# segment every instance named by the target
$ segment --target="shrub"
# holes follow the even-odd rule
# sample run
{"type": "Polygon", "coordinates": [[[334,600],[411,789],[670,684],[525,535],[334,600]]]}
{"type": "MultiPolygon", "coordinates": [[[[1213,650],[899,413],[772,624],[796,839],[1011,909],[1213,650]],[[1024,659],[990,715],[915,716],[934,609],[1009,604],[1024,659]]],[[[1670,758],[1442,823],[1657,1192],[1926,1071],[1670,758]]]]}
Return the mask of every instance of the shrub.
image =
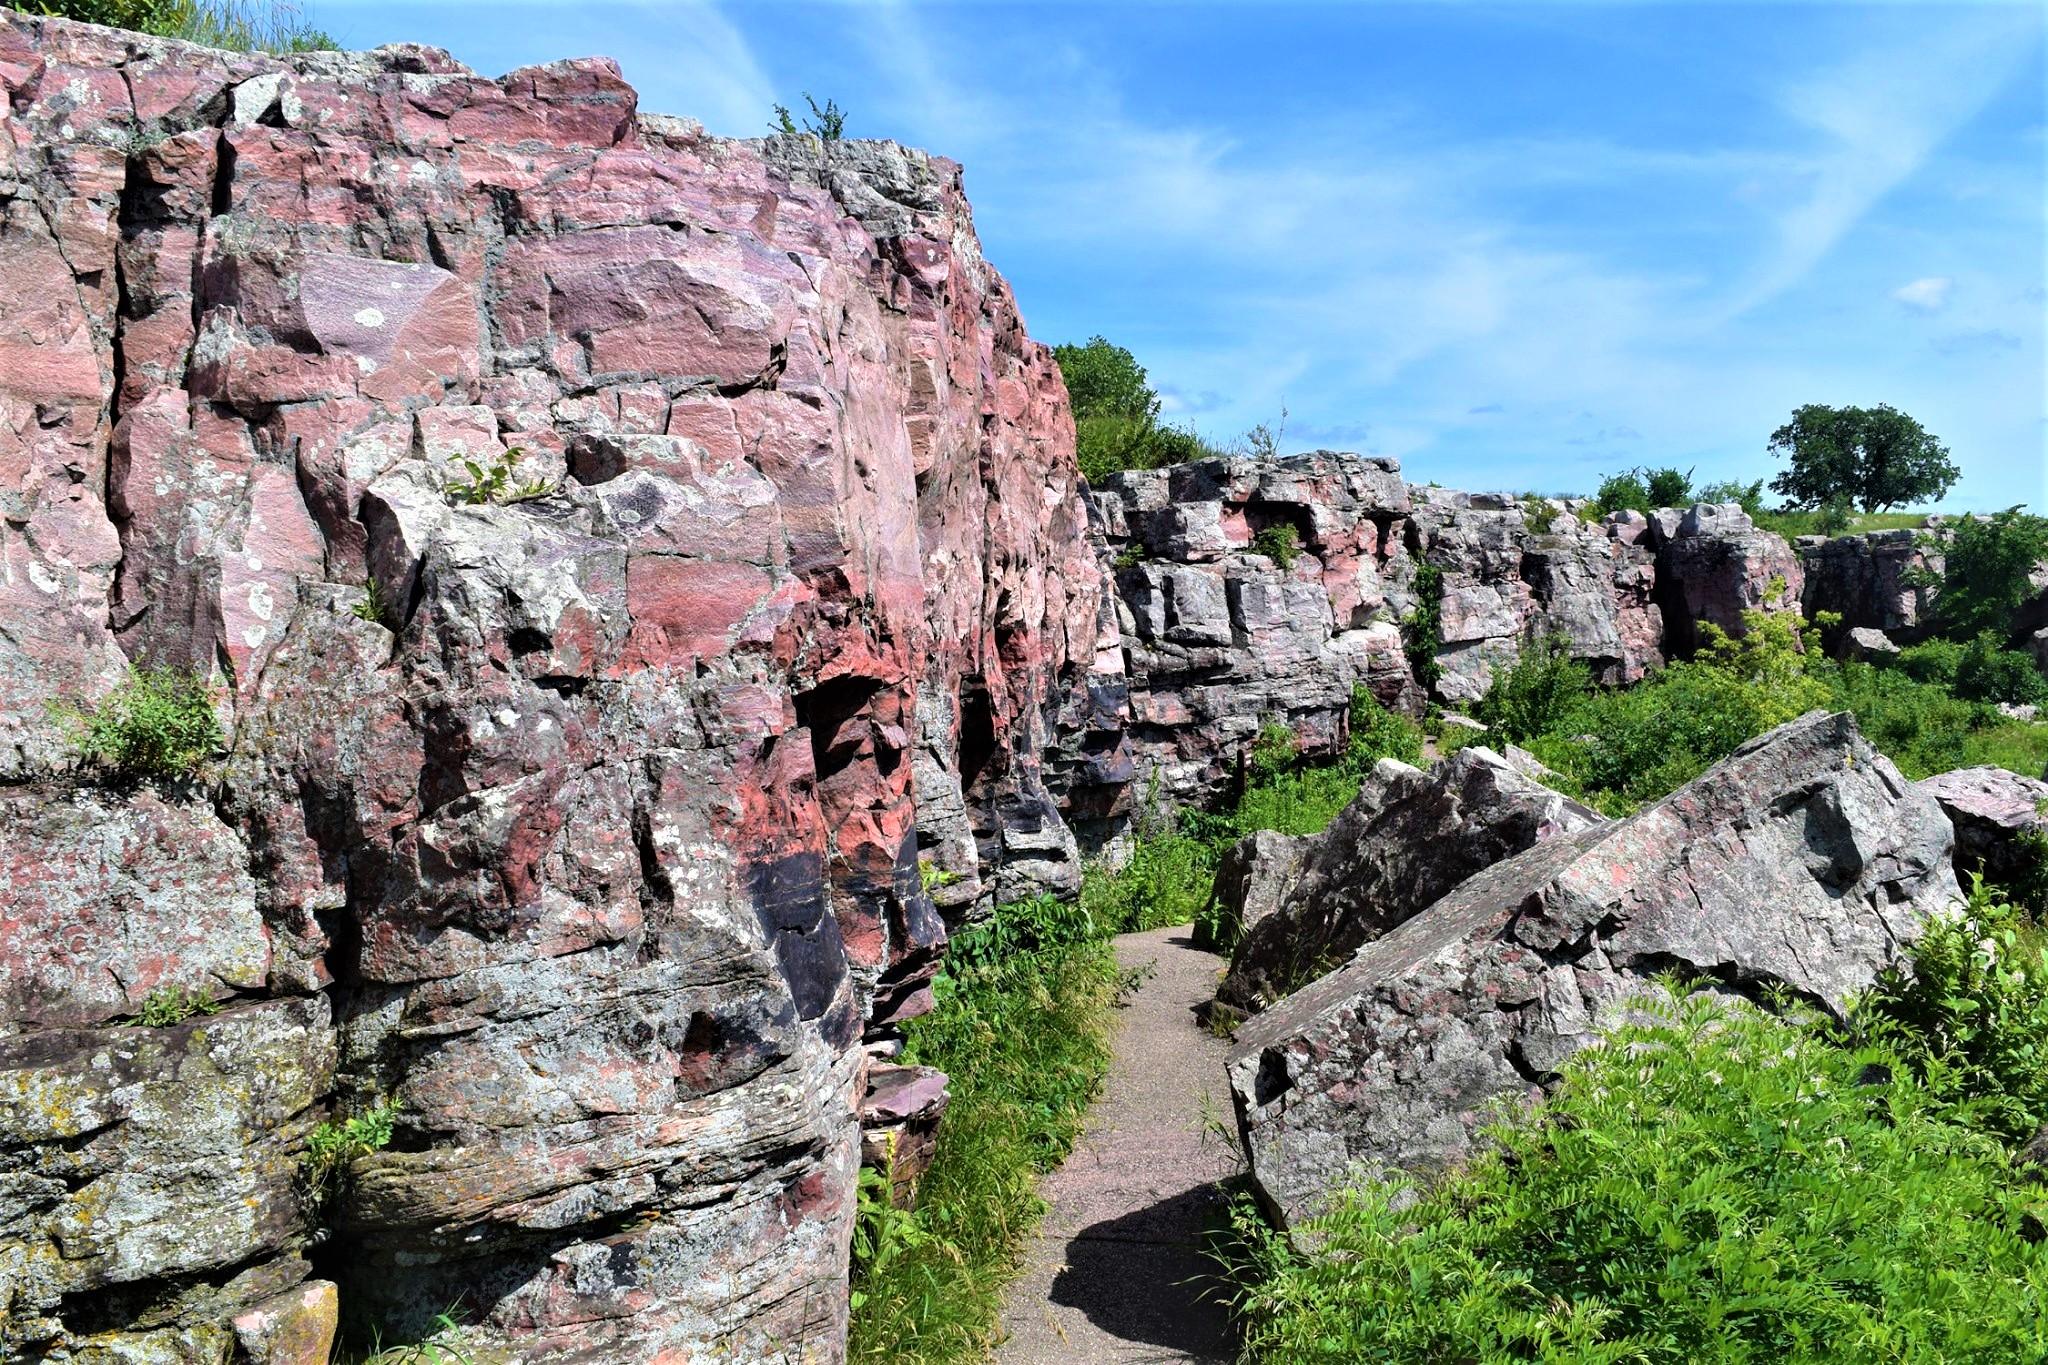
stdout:
{"type": "Polygon", "coordinates": [[[1420,765],[1423,753],[1423,734],[1414,721],[1384,707],[1364,684],[1354,685],[1350,702],[1348,762],[1361,773],[1382,758],[1392,758],[1411,765],[1420,765]]]}
{"type": "Polygon", "coordinates": [[[2048,703],[2048,683],[2030,653],[2002,648],[2000,635],[1987,631],[1978,635],[1960,650],[1953,682],[1955,693],[1966,700],[2019,705],[2048,703]]]}
{"type": "Polygon", "coordinates": [[[1140,834],[1123,864],[1114,870],[1097,863],[1084,869],[1081,899],[1095,920],[1111,933],[1123,933],[1191,922],[1209,898],[1219,844],[1169,827],[1140,834]]]}
{"type": "MultiPolygon", "coordinates": [[[[849,1354],[855,1362],[945,1362],[981,1358],[997,1339],[1002,1287],[1043,1210],[1036,1181],[1070,1151],[1111,1058],[1107,1034],[1113,1005],[1129,983],[1103,940],[1065,941],[970,963],[951,958],[934,984],[935,1009],[905,1025],[905,1061],[938,1067],[949,1076],[951,1098],[931,1168],[920,1181],[914,1222],[891,1216],[877,1236],[874,1220],[855,1264],[849,1354]]],[[[1050,917],[1044,907],[1005,907],[990,922],[992,935],[1021,941],[1074,928],[1076,918],[1050,917]],[[1004,926],[1014,916],[1030,922],[1028,929],[1004,926]]]]}
{"type": "Polygon", "coordinates": [[[450,479],[444,490],[451,503],[468,505],[509,504],[536,499],[554,492],[557,485],[543,478],[515,480],[521,448],[513,447],[494,458],[488,466],[466,458],[461,461],[469,477],[450,479]]]}
{"type": "Polygon", "coordinates": [[[2048,1348],[2048,1249],[2024,1234],[2029,1206],[1998,1143],[1960,1123],[1885,1049],[1835,1047],[1809,1017],[1785,1021],[1737,1002],[1706,995],[1642,1003],[1633,1023],[1568,1061],[1558,1088],[1540,1112],[1511,1114],[1488,1130],[1489,1150],[1434,1185],[1365,1184],[1289,1240],[1239,1213],[1248,1276],[1239,1307],[1252,1360],[1435,1362],[2034,1361],[2048,1348]]]}
{"type": "Polygon", "coordinates": [[[2035,592],[2029,579],[2035,565],[2048,557],[2048,518],[2025,514],[2017,505],[1984,519],[1969,517],[1953,524],[1953,540],[1946,548],[1940,591],[1932,609],[1943,633],[1955,639],[1969,639],[1988,631],[2005,637],[2021,609],[2035,592]]]}
{"type": "Polygon", "coordinates": [[[68,732],[80,760],[123,780],[172,780],[190,778],[225,742],[214,712],[212,692],[206,683],[188,671],[169,668],[131,669],[127,679],[91,709],[60,703],[52,707],[54,717],[68,732]]]}
{"type": "Polygon", "coordinates": [[[847,115],[830,97],[822,107],[808,91],[803,95],[811,114],[799,125],[788,107],[779,103],[772,106],[775,117],[770,131],[781,136],[806,135],[817,138],[822,144],[843,140],[847,115]]]}
{"type": "Polygon", "coordinates": [[[1931,921],[1911,952],[1910,970],[1887,972],[1851,1018],[1867,1035],[1892,1046],[1937,1098],[1958,1108],[1965,1120],[2016,1144],[2028,1140],[2048,1119],[2048,949],[2037,934],[2027,935],[2019,913],[1979,875],[1974,875],[1967,903],[1931,921]]]}
{"type": "Polygon", "coordinates": [[[1601,516],[1620,510],[1633,510],[1646,513],[1652,507],[1648,487],[1635,471],[1631,470],[1603,478],[1593,501],[1592,511],[1601,516]]]}
{"type": "Polygon", "coordinates": [[[1252,553],[1270,558],[1281,571],[1289,569],[1300,554],[1300,538],[1295,526],[1282,524],[1261,529],[1253,536],[1250,548],[1252,553]]]}
{"type": "Polygon", "coordinates": [[[1666,467],[1653,470],[1645,469],[1643,473],[1648,500],[1653,508],[1687,506],[1694,500],[1691,481],[1692,470],[1680,471],[1674,468],[1666,467]]]}
{"type": "Polygon", "coordinates": [[[1441,608],[1443,592],[1442,570],[1423,561],[1417,565],[1414,581],[1415,605],[1402,619],[1402,632],[1413,675],[1424,688],[1432,688],[1441,677],[1442,669],[1437,657],[1442,648],[1441,627],[1441,608]]]}
{"type": "Polygon", "coordinates": [[[1521,743],[1558,726],[1592,694],[1592,676],[1585,665],[1570,656],[1570,641],[1561,634],[1552,634],[1524,649],[1510,668],[1495,674],[1487,692],[1475,709],[1479,720],[1508,739],[1521,743]]]}
{"type": "Polygon", "coordinates": [[[1937,637],[1902,648],[1893,665],[1915,681],[1953,690],[1963,656],[1963,646],[1957,642],[1937,637]]]}
{"type": "Polygon", "coordinates": [[[1752,518],[1769,515],[1763,499],[1764,480],[1760,478],[1746,484],[1738,480],[1723,480],[1702,485],[1693,495],[1697,502],[1738,505],[1752,518]]]}

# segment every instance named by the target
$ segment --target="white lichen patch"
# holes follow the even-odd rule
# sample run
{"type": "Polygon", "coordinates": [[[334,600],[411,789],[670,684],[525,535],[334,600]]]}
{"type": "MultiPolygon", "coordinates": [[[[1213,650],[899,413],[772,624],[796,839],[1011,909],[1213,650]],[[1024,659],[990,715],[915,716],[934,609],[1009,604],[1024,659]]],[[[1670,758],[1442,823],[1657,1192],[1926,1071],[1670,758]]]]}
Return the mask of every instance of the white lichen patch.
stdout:
{"type": "Polygon", "coordinates": [[[367,306],[355,312],[352,319],[359,325],[366,328],[381,328],[385,322],[385,316],[382,311],[375,307],[367,306]]]}

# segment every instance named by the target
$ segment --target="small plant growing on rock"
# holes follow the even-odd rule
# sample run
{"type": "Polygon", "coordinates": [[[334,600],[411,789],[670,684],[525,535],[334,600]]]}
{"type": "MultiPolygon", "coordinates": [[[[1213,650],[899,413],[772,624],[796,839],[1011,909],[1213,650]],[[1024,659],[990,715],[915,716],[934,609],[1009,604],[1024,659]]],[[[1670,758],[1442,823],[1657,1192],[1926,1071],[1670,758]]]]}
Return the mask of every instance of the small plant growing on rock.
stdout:
{"type": "Polygon", "coordinates": [[[1134,540],[1117,554],[1113,562],[1115,569],[1120,571],[1135,568],[1145,560],[1146,554],[1143,544],[1134,540]]]}
{"type": "Polygon", "coordinates": [[[173,1026],[197,1015],[209,1016],[219,1012],[219,1006],[203,992],[177,986],[161,986],[150,991],[143,1001],[134,1022],[145,1027],[159,1028],[173,1026]]]}
{"type": "Polygon", "coordinates": [[[919,858],[918,865],[921,890],[927,893],[957,884],[961,879],[960,873],[940,867],[929,858],[919,858]]]}
{"type": "Polygon", "coordinates": [[[396,1100],[385,1099],[348,1118],[323,1120],[310,1132],[302,1162],[302,1172],[315,1204],[323,1204],[338,1190],[352,1161],[387,1147],[393,1137],[395,1121],[400,1107],[396,1100]]]}
{"type": "Polygon", "coordinates": [[[1291,525],[1283,524],[1264,528],[1255,534],[1251,543],[1251,552],[1270,558],[1281,571],[1288,570],[1300,555],[1300,540],[1298,531],[1291,525]]]}
{"type": "Polygon", "coordinates": [[[452,479],[445,488],[450,501],[459,505],[509,504],[537,499],[555,491],[555,483],[545,479],[517,481],[518,459],[524,448],[512,447],[486,466],[465,458],[462,463],[468,473],[468,479],[452,479]]]}
{"type": "Polygon", "coordinates": [[[132,669],[127,679],[90,710],[71,703],[52,704],[53,718],[67,730],[80,760],[124,780],[172,780],[192,777],[204,762],[223,746],[223,735],[213,710],[213,697],[207,684],[190,671],[168,668],[132,669]]]}
{"type": "Polygon", "coordinates": [[[373,575],[365,580],[365,596],[351,607],[351,614],[359,619],[388,627],[391,617],[390,607],[383,595],[381,585],[373,575]]]}
{"type": "Polygon", "coordinates": [[[811,117],[798,124],[787,105],[777,104],[772,107],[777,118],[771,125],[772,131],[782,136],[795,136],[805,134],[818,138],[822,142],[843,141],[846,115],[830,97],[822,107],[808,91],[803,96],[811,111],[811,117]]]}

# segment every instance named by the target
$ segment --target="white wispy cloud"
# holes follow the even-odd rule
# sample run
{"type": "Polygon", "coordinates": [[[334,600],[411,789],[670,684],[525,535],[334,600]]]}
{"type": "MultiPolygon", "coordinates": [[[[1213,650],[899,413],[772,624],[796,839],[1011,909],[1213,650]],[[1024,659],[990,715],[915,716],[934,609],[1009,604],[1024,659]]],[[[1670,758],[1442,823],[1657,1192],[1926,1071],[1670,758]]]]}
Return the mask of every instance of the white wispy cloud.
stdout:
{"type": "Polygon", "coordinates": [[[1934,276],[1916,279],[1893,291],[1891,298],[1913,310],[1929,313],[1937,312],[1945,307],[1954,286],[1954,279],[1943,276],[1934,276]]]}

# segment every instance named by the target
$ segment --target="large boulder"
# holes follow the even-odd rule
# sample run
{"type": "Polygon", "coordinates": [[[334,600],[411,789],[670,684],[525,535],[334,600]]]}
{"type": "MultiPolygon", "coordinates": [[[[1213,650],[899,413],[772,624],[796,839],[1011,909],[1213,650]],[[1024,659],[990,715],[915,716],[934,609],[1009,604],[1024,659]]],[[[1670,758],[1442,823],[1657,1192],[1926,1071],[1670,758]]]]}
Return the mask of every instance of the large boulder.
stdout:
{"type": "Polygon", "coordinates": [[[1850,715],[1813,712],[1752,741],[1697,780],[1632,817],[1545,841],[1480,873],[1362,950],[1344,966],[1242,1026],[1227,1070],[1257,1193],[1285,1221],[1308,1215],[1341,1183],[1393,1171],[1430,1172],[1465,1157],[1484,1118],[1498,1103],[1535,1100],[1563,1062],[1660,974],[1674,971],[1750,995],[1778,989],[1832,1011],[1873,981],[1932,913],[1957,897],[1951,824],[1931,795],[1914,787],[1860,735],[1850,715]]]}
{"type": "Polygon", "coordinates": [[[1274,847],[1277,836],[1250,835],[1231,851],[1216,882],[1220,909],[1240,916],[1244,930],[1217,998],[1239,1011],[1256,1012],[1330,969],[1434,902],[1473,874],[1540,841],[1600,824],[1602,816],[1552,790],[1488,747],[1468,746],[1425,771],[1390,759],[1380,761],[1364,780],[1359,794],[1324,832],[1274,847]],[[1238,872],[1247,861],[1260,866],[1238,872]]]}
{"type": "Polygon", "coordinates": [[[1667,534],[1652,532],[1662,540],[1656,568],[1656,585],[1672,653],[1689,654],[1706,641],[1706,624],[1740,636],[1744,611],[1799,612],[1803,585],[1802,563],[1783,537],[1757,527],[1739,505],[1701,503],[1684,512],[1667,534]]]}
{"type": "Polygon", "coordinates": [[[1974,767],[1938,774],[1917,784],[1918,789],[1936,800],[1956,828],[1955,865],[1960,879],[1980,870],[1987,879],[2004,884],[2043,874],[2043,859],[2048,856],[2048,781],[2027,777],[1999,767],[1974,767]]]}

